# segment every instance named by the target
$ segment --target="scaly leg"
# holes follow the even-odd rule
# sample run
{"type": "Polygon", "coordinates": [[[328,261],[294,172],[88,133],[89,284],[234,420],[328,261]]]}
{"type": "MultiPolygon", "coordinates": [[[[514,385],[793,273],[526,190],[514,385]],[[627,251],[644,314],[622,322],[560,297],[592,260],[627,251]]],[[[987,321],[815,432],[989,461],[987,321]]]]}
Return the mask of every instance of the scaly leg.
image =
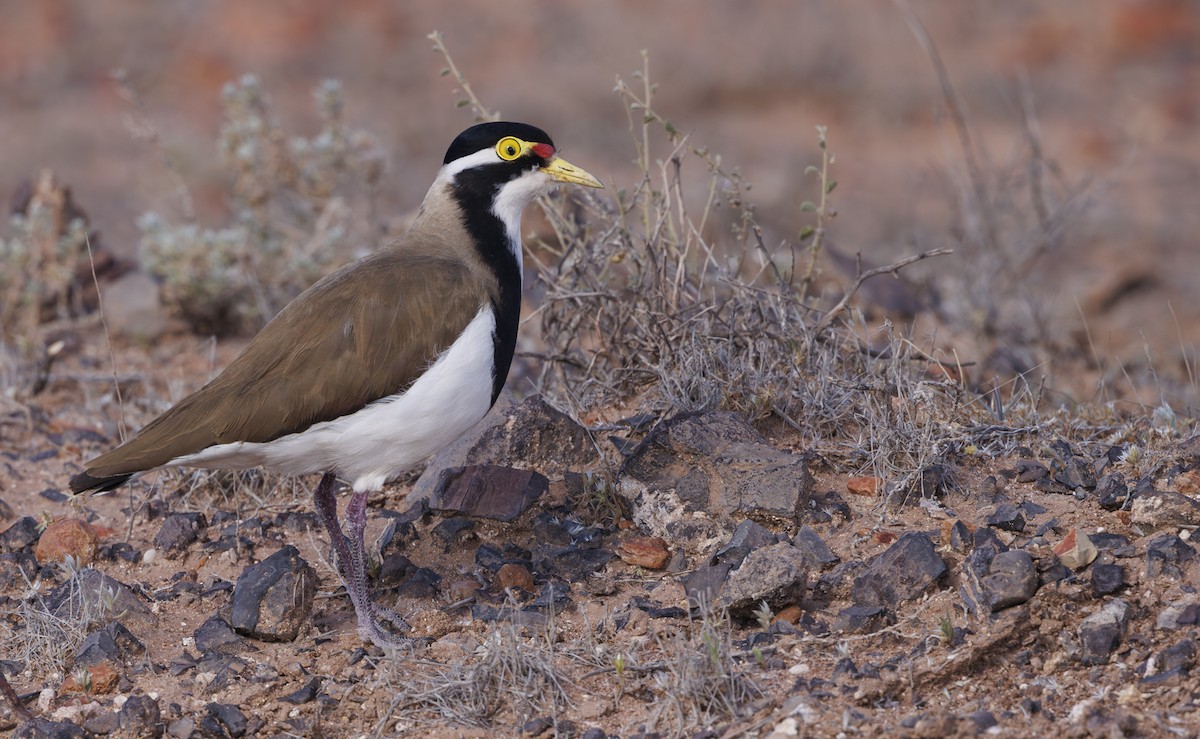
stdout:
{"type": "Polygon", "coordinates": [[[338,569],[355,609],[360,634],[382,648],[407,643],[404,639],[385,629],[378,622],[382,618],[400,628],[408,628],[404,620],[391,610],[376,606],[371,599],[368,586],[364,535],[366,523],[367,492],[354,492],[347,506],[346,513],[349,536],[345,535],[338,520],[336,498],[334,491],[336,479],[332,473],[325,473],[314,493],[314,505],[330,536],[336,556],[338,569]]]}

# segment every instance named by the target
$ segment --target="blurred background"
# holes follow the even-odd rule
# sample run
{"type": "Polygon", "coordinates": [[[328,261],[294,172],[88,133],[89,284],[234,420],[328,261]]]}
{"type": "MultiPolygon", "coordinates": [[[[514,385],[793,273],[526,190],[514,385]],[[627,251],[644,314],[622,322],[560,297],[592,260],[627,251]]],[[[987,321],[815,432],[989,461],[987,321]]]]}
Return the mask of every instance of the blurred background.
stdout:
{"type": "MultiPolygon", "coordinates": [[[[695,1],[571,3],[531,0],[490,3],[347,0],[337,3],[38,0],[0,0],[0,190],[6,198],[39,169],[53,167],[115,254],[136,257],[141,212],[180,213],[176,182],[186,182],[200,223],[217,227],[229,219],[230,174],[216,155],[223,85],[255,74],[286,130],[309,136],[320,126],[312,90],[326,78],[342,81],[346,120],[373,135],[388,158],[381,186],[383,208],[398,215],[415,209],[453,136],[473,120],[426,34],[437,29],[479,98],[506,118],[531,122],[548,130],[568,159],[618,187],[634,183],[634,154],[623,103],[612,91],[618,76],[631,81],[647,50],[660,114],[747,179],[770,244],[794,238],[806,220],[799,204],[816,196],[805,166],[821,161],[814,127],[827,125],[837,187],[830,241],[843,257],[824,266],[832,282],[852,276],[852,254],[874,265],[935,247],[957,248],[956,255],[920,264],[912,290],[935,292],[941,272],[959,274],[958,290],[940,290],[940,316],[960,316],[960,334],[982,325],[996,337],[990,346],[971,344],[976,356],[1035,334],[1050,353],[1077,354],[1107,367],[1135,367],[1187,378],[1200,336],[1200,258],[1195,235],[1200,229],[1200,6],[1191,0],[913,2],[911,17],[893,2],[695,1]],[[1004,312],[1009,299],[1029,303],[998,322],[967,315],[976,310],[1004,312]],[[924,23],[934,54],[912,30],[913,17],[924,23]],[[979,270],[1006,271],[1004,281],[983,280],[979,270]]],[[[882,312],[901,326],[914,316],[885,305],[882,312]]]]}

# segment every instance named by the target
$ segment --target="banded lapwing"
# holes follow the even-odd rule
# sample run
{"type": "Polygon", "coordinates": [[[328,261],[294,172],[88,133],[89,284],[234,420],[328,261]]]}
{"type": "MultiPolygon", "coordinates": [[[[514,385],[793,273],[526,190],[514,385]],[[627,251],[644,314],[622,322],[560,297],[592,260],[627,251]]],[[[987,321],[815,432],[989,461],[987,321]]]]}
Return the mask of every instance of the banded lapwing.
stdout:
{"type": "Polygon", "coordinates": [[[548,134],[527,124],[498,122],[475,125],[455,138],[411,228],[394,242],[322,279],[286,306],[215,379],[162,414],[121,446],[94,459],[69,483],[73,492],[110,490],[147,471],[163,467],[240,468],[262,467],[289,474],[324,473],[314,493],[314,506],[331,537],[339,569],[356,611],[360,634],[381,645],[397,640],[379,621],[395,615],[373,603],[368,590],[364,536],[368,495],[454,441],[486,415],[504,385],[515,348],[522,291],[521,215],[531,200],[563,183],[603,187],[595,177],[560,158],[548,134]],[[338,521],[335,488],[338,477],[350,484],[352,494],[346,509],[347,534],[338,521]]]}

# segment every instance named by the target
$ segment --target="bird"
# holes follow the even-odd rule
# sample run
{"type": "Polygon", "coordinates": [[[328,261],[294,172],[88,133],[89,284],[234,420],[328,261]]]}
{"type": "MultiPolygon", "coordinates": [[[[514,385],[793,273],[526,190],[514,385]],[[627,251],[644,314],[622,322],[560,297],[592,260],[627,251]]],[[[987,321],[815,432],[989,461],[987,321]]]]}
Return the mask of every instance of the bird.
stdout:
{"type": "Polygon", "coordinates": [[[319,280],[284,307],[214,379],[161,414],[123,444],[91,460],[69,482],[74,493],[109,491],[148,471],[171,467],[242,469],[260,467],[291,475],[323,473],[313,493],[313,506],[330,537],[336,565],[354,607],[360,636],[384,648],[402,641],[383,621],[402,628],[403,620],[370,598],[364,542],[367,498],[390,481],[446,447],[486,416],[505,384],[517,338],[523,278],[521,216],[528,203],[563,184],[603,188],[599,179],[561,158],[551,138],[541,128],[517,122],[486,122],[469,127],[454,139],[410,227],[396,240],[319,280]],[[337,514],[337,480],[350,484],[344,532],[337,514]]]}

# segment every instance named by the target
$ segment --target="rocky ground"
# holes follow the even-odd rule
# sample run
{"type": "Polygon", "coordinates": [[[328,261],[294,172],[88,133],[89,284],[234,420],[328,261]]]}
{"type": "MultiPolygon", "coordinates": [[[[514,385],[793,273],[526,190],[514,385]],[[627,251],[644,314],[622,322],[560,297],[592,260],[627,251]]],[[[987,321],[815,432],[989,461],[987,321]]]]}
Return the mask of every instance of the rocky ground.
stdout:
{"type": "MultiPolygon", "coordinates": [[[[411,646],[386,655],[358,640],[348,600],[328,564],[327,544],[305,496],[314,479],[288,483],[259,476],[161,474],[114,494],[82,500],[65,496],[65,482],[83,459],[114,442],[112,430],[78,414],[89,364],[86,352],[63,365],[40,402],[6,411],[0,483],[0,599],[3,670],[37,720],[22,724],[10,705],[0,709],[0,728],[21,736],[344,736],[366,734],[626,736],[1043,735],[1196,735],[1200,560],[1188,538],[1200,521],[1200,447],[1195,440],[1163,441],[1154,470],[1125,443],[1076,443],[1031,432],[1011,458],[981,458],[925,471],[920,490],[890,491],[880,479],[841,475],[788,431],[757,430],[736,414],[714,413],[581,426],[535,397],[519,403],[506,397],[486,424],[416,478],[391,486],[370,511],[377,590],[410,624],[411,646]]],[[[178,358],[128,384],[126,403],[192,363],[182,337],[156,350],[178,358]]]]}
{"type": "MultiPolygon", "coordinates": [[[[910,4],[933,44],[914,34],[906,4],[710,3],[500,4],[403,3],[293,4],[0,3],[0,188],[24,220],[0,233],[0,665],[24,710],[0,699],[0,731],[19,736],[979,736],[1197,736],[1198,561],[1191,535],[1200,522],[1196,268],[1200,17],[1182,0],[910,4]],[[314,480],[231,473],[159,472],[105,497],[70,498],[65,484],[83,463],[202,384],[236,355],[251,324],[270,315],[272,289],[307,285],[312,276],[288,274],[296,250],[328,269],[394,234],[423,193],[451,135],[472,121],[426,34],[436,29],[483,101],[549,129],[571,158],[611,185],[596,199],[563,211],[586,226],[571,247],[595,259],[556,262],[554,249],[527,239],[528,310],[508,395],[478,434],[372,500],[368,524],[378,597],[408,619],[410,643],[390,654],[362,642],[309,501],[314,480]],[[808,301],[794,314],[758,283],[715,305],[709,298],[773,248],[772,269],[817,225],[826,237],[808,301]],[[858,271],[938,247],[956,252],[865,283],[844,313],[833,308],[858,271]],[[225,316],[204,293],[189,304],[220,315],[189,315],[173,290],[207,284],[205,266],[236,284],[225,316]],[[724,347],[682,331],[703,320],[727,336],[750,324],[778,340],[724,347]],[[341,133],[372,144],[351,173],[324,127],[332,110],[341,133]],[[639,130],[642,70],[649,68],[664,126],[639,130]],[[150,268],[151,246],[200,246],[176,271],[150,268]],[[663,411],[696,402],[693,390],[743,414],[663,411]],[[698,276],[696,238],[728,251],[698,276]],[[544,379],[570,416],[530,396],[544,379]],[[330,173],[349,179],[333,189],[305,188],[330,173]],[[249,216],[262,243],[233,238],[249,216]],[[647,259],[659,281],[626,280],[647,259]],[[237,97],[253,87],[265,95],[261,110],[237,97]],[[251,164],[238,157],[261,150],[284,157],[251,164]],[[234,245],[233,265],[205,258],[234,245]],[[96,284],[105,288],[105,320],[96,315],[96,284]],[[673,245],[689,256],[664,269],[673,245]]],[[[555,233],[532,210],[528,230],[554,244],[555,233]]]]}

